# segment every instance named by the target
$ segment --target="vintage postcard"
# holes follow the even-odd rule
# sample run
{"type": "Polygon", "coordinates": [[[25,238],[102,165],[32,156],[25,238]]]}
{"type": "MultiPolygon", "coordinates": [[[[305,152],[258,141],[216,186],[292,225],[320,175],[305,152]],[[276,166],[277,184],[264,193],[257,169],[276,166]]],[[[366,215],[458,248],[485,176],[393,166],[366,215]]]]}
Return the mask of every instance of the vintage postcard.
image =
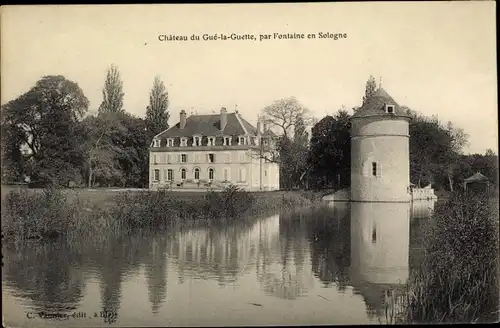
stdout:
{"type": "Polygon", "coordinates": [[[2,319],[5,327],[95,327],[337,325],[499,322],[498,117],[495,2],[491,1],[419,2],[271,3],[246,4],[55,5],[5,6],[0,7],[1,63],[1,149],[2,319]]]}

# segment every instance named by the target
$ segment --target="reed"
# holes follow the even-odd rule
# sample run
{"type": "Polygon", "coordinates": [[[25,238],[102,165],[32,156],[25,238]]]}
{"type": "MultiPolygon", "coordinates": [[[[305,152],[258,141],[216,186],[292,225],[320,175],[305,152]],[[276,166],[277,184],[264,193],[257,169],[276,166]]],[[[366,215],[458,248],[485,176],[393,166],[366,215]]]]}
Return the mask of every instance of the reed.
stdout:
{"type": "Polygon", "coordinates": [[[280,193],[264,194],[247,192],[235,186],[230,186],[221,192],[211,192],[185,195],[181,193],[165,191],[121,192],[105,202],[100,199],[98,194],[92,198],[82,196],[77,192],[50,188],[40,192],[27,189],[14,189],[9,191],[5,197],[2,212],[2,229],[5,237],[21,242],[32,239],[51,239],[61,236],[76,240],[83,237],[101,240],[112,234],[125,234],[143,230],[159,230],[178,225],[189,227],[211,224],[225,224],[237,220],[239,222],[251,220],[255,217],[312,204],[312,200],[298,193],[280,193]],[[93,201],[97,196],[100,201],[93,201]]]}
{"type": "Polygon", "coordinates": [[[432,219],[425,231],[423,244],[424,254],[420,268],[410,278],[405,290],[400,310],[392,322],[399,323],[465,323],[499,321],[499,281],[498,206],[498,199],[493,200],[483,193],[454,193],[446,203],[437,207],[432,219]]]}

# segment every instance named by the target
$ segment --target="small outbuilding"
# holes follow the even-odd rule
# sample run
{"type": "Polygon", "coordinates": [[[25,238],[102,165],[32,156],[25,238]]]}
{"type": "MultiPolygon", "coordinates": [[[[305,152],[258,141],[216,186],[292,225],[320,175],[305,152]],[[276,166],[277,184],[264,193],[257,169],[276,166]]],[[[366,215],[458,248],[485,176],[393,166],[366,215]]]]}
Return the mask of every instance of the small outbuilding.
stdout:
{"type": "Polygon", "coordinates": [[[488,190],[489,188],[489,180],[486,176],[482,175],[479,171],[477,173],[468,178],[464,179],[464,190],[483,191],[488,190]]]}

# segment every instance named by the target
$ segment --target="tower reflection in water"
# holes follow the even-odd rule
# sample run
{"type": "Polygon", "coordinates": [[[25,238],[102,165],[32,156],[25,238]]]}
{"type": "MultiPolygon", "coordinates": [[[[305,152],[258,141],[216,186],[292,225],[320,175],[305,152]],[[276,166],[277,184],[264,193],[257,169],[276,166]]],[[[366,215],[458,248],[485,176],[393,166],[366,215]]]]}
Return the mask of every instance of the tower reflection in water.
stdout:
{"type": "MultiPolygon", "coordinates": [[[[434,207],[434,202],[422,201],[411,203],[373,203],[355,202],[351,203],[351,264],[350,273],[353,286],[364,297],[368,314],[373,317],[383,317],[387,315],[387,311],[395,311],[397,296],[409,278],[410,270],[410,225],[411,221],[428,218],[431,214],[434,207]]],[[[416,224],[412,222],[412,230],[416,224]]]]}
{"type": "Polygon", "coordinates": [[[369,315],[380,317],[384,312],[384,300],[396,290],[406,284],[409,274],[409,250],[410,228],[410,203],[370,203],[352,202],[351,207],[351,278],[353,285],[364,297],[369,315]]]}

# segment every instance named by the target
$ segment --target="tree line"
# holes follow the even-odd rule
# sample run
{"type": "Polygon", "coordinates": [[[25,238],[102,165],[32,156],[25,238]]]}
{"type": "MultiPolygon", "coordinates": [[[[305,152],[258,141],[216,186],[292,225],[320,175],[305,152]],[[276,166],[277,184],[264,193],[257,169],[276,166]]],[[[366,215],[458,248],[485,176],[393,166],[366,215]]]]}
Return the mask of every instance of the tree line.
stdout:
{"type": "MultiPolygon", "coordinates": [[[[89,112],[89,102],[78,84],[61,76],[44,76],[30,90],[1,107],[2,149],[2,183],[21,182],[28,177],[36,184],[52,184],[64,186],[86,186],[147,187],[149,178],[149,144],[155,135],[168,128],[169,110],[168,92],[162,80],[157,75],[153,82],[145,117],[137,117],[127,112],[123,106],[124,93],[122,80],[116,66],[111,65],[107,72],[102,91],[102,101],[94,115],[89,112]]],[[[308,109],[292,96],[276,101],[262,109],[261,114],[271,125],[278,136],[277,148],[270,160],[280,162],[280,184],[283,189],[310,188],[344,188],[350,186],[350,113],[345,106],[319,120],[313,117],[308,109]]],[[[431,183],[436,187],[452,191],[465,178],[479,171],[488,177],[493,183],[497,183],[498,156],[490,149],[484,154],[463,155],[462,150],[468,143],[468,135],[450,122],[444,124],[436,117],[427,117],[409,108],[403,107],[411,118],[410,129],[410,181],[421,186],[431,183]]],[[[371,75],[366,84],[362,104],[376,91],[376,81],[371,75]]]]}
{"type": "MultiPolygon", "coordinates": [[[[307,108],[292,97],[278,101],[263,109],[262,113],[277,130],[280,134],[276,159],[280,164],[280,186],[284,189],[306,188],[327,189],[342,189],[350,186],[350,164],[351,158],[350,135],[350,121],[351,115],[345,105],[331,115],[327,115],[318,121],[311,116],[307,108]],[[310,138],[305,126],[311,127],[310,138]]],[[[436,189],[452,191],[468,177],[478,172],[486,175],[495,186],[498,182],[498,156],[490,148],[483,154],[463,155],[463,150],[468,144],[468,136],[461,127],[456,127],[452,122],[442,123],[437,116],[428,117],[403,105],[403,109],[411,118],[409,127],[410,137],[409,145],[410,153],[410,181],[420,187],[430,184],[436,189]]],[[[376,80],[371,75],[366,83],[362,104],[376,91],[376,80]]]]}
{"type": "Polygon", "coordinates": [[[107,72],[102,93],[102,101],[95,116],[89,112],[89,102],[78,84],[59,75],[42,77],[30,90],[1,107],[2,149],[2,183],[24,182],[27,176],[36,185],[80,186],[85,185],[89,187],[98,186],[145,187],[148,183],[148,147],[153,136],[168,128],[169,108],[168,93],[163,82],[158,76],[154,79],[145,118],[135,116],[127,112],[123,106],[124,93],[123,85],[118,68],[112,64],[107,72]]]}

